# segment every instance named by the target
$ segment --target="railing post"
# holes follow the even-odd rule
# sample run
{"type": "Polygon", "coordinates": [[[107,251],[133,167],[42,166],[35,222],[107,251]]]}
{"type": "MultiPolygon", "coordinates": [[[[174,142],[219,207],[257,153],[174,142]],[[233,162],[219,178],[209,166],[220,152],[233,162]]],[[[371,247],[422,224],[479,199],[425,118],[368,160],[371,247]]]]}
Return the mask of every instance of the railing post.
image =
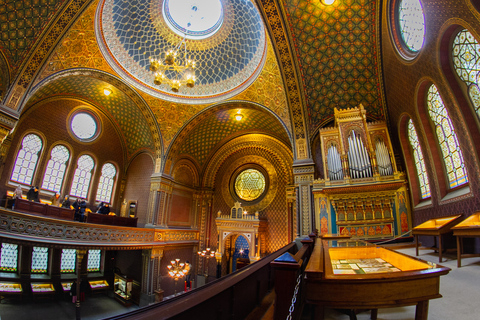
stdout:
{"type": "Polygon", "coordinates": [[[270,264],[274,271],[274,285],[276,297],[275,296],[274,313],[274,320],[283,320],[287,317],[291,303],[291,301],[295,288],[298,271],[301,266],[290,253],[287,252],[272,262],[270,264]]]}

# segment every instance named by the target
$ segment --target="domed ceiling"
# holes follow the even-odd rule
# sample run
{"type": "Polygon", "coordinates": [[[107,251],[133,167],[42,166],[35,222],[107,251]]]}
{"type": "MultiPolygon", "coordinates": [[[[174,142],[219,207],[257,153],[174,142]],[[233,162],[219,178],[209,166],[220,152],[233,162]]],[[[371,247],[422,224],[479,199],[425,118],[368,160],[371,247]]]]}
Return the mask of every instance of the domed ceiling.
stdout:
{"type": "Polygon", "coordinates": [[[248,87],[256,78],[261,71],[266,55],[266,34],[261,17],[253,2],[246,0],[208,0],[203,1],[187,0],[104,0],[99,3],[96,15],[97,37],[102,53],[112,68],[131,84],[140,90],[159,98],[170,101],[194,104],[212,103],[232,97],[248,87]],[[154,85],[154,74],[150,69],[150,59],[163,59],[164,52],[177,46],[185,38],[188,59],[196,61],[196,81],[193,89],[182,85],[178,92],[172,92],[168,84],[154,85]]]}

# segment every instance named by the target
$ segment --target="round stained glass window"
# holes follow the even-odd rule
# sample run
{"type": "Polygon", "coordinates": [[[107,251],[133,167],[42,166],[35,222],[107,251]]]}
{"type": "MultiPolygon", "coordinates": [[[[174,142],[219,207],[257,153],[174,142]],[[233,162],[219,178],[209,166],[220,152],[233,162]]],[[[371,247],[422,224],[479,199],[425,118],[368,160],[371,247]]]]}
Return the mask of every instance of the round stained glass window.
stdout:
{"type": "Polygon", "coordinates": [[[399,0],[391,2],[394,4],[395,25],[397,30],[395,35],[397,46],[404,55],[404,58],[412,58],[423,48],[425,37],[425,19],[423,9],[420,0],[399,0]]]}
{"type": "Polygon", "coordinates": [[[259,171],[255,169],[248,169],[243,171],[239,174],[235,180],[235,191],[238,196],[243,200],[248,201],[252,201],[258,199],[262,195],[265,190],[265,186],[266,184],[264,175],[259,171]]]}
{"type": "Polygon", "coordinates": [[[220,0],[202,0],[201,2],[196,0],[165,0],[163,13],[166,22],[170,29],[179,35],[191,39],[204,39],[211,36],[217,32],[221,26],[223,21],[223,8],[220,0]]]}
{"type": "Polygon", "coordinates": [[[83,140],[91,140],[96,137],[97,131],[97,123],[93,116],[88,113],[84,112],[76,113],[71,120],[71,129],[74,134],[78,139],[83,140]]]}

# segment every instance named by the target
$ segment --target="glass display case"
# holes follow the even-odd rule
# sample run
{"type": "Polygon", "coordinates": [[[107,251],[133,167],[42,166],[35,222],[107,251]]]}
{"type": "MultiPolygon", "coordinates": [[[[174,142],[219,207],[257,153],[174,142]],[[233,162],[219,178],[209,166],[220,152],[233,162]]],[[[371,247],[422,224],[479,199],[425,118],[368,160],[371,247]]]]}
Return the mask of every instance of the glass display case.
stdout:
{"type": "Polygon", "coordinates": [[[131,298],[132,298],[131,294],[133,283],[132,279],[130,279],[125,276],[119,275],[120,274],[115,274],[114,279],[114,288],[115,298],[120,302],[125,305],[131,305],[132,303],[131,298]]]}
{"type": "Polygon", "coordinates": [[[109,288],[109,285],[107,281],[103,279],[101,280],[93,280],[89,281],[89,282],[92,292],[101,291],[109,288]]]}
{"type": "Polygon", "coordinates": [[[31,287],[33,296],[36,297],[54,297],[55,291],[55,289],[52,283],[31,283],[31,287]]]}
{"type": "Polygon", "coordinates": [[[315,314],[319,315],[318,319],[322,319],[325,307],[344,309],[371,309],[376,314],[378,308],[385,308],[412,305],[416,305],[420,317],[415,319],[427,319],[429,300],[442,297],[439,291],[440,283],[440,276],[448,273],[450,269],[437,264],[425,261],[359,240],[322,240],[318,239],[305,271],[306,289],[306,302],[316,306],[315,314]]]}
{"type": "Polygon", "coordinates": [[[0,302],[3,298],[11,296],[16,296],[21,297],[23,292],[22,287],[20,283],[10,282],[0,282],[0,302]]]}
{"type": "Polygon", "coordinates": [[[453,235],[457,237],[457,267],[461,267],[461,259],[469,257],[479,257],[480,254],[472,253],[464,253],[463,246],[463,238],[473,238],[480,237],[480,212],[476,212],[450,229],[453,231],[453,235]]]}
{"type": "Polygon", "coordinates": [[[435,218],[429,220],[417,226],[412,229],[412,233],[415,237],[416,249],[416,256],[420,255],[419,254],[419,242],[418,237],[422,235],[423,236],[434,236],[434,243],[433,247],[427,249],[434,250],[439,253],[439,262],[442,262],[442,254],[443,250],[442,245],[442,235],[443,235],[451,231],[451,228],[461,221],[463,215],[461,214],[450,216],[435,218]],[[437,236],[438,238],[438,248],[437,245],[437,236]]]}
{"type": "Polygon", "coordinates": [[[62,288],[64,292],[70,292],[71,287],[73,283],[73,281],[70,281],[66,282],[61,282],[62,288]]]}

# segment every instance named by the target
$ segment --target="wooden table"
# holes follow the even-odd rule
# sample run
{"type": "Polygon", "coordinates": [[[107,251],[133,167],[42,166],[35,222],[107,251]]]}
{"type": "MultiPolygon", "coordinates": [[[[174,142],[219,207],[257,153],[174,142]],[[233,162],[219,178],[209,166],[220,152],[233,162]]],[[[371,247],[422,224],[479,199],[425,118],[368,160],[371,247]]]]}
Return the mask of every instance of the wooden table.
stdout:
{"type": "Polygon", "coordinates": [[[431,219],[419,225],[412,229],[412,233],[415,237],[416,247],[416,256],[420,255],[419,254],[419,247],[418,236],[423,235],[434,236],[434,247],[428,248],[439,252],[439,262],[442,262],[442,235],[451,232],[451,228],[457,224],[462,218],[463,214],[459,214],[457,215],[442,217],[431,219]],[[437,242],[437,236],[438,238],[438,248],[436,248],[437,242]]]}
{"type": "Polygon", "coordinates": [[[457,237],[457,267],[461,267],[461,257],[476,257],[480,256],[480,254],[463,254],[463,238],[466,237],[474,238],[476,237],[480,237],[480,211],[475,213],[458,224],[451,228],[453,235],[457,237]]]}
{"type": "MultiPolygon", "coordinates": [[[[315,305],[315,319],[324,320],[324,307],[354,310],[372,309],[372,320],[377,318],[377,309],[412,305],[416,305],[415,320],[426,320],[428,316],[428,308],[429,300],[442,297],[439,292],[440,282],[440,276],[447,274],[451,269],[428,262],[359,240],[323,240],[317,242],[305,271],[306,291],[306,302],[315,305]],[[362,262],[374,260],[379,263],[380,258],[388,272],[380,268],[376,269],[364,267],[357,269],[351,268],[352,274],[339,274],[345,269],[338,266],[340,262],[360,266],[362,262]]],[[[351,312],[350,319],[356,319],[355,313],[351,312]]]]}

